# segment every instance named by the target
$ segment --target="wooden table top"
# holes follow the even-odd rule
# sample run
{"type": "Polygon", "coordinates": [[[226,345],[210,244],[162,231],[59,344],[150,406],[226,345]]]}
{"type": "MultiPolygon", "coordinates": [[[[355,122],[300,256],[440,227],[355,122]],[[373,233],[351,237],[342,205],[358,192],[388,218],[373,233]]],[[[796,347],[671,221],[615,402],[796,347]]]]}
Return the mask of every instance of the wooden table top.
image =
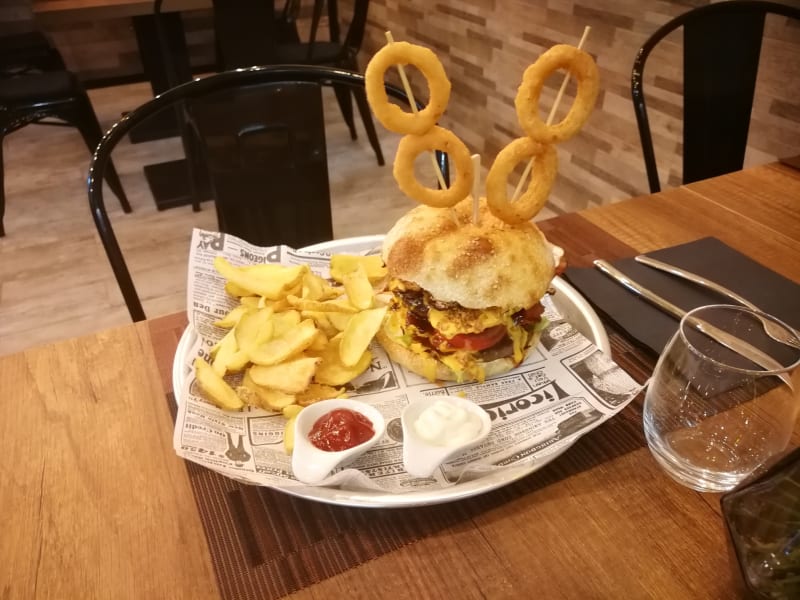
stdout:
{"type": "MultiPolygon", "coordinates": [[[[61,23],[69,21],[88,21],[136,16],[153,14],[154,0],[32,0],[32,10],[37,19],[44,25],[55,22],[61,23]]],[[[211,0],[165,0],[162,7],[162,12],[176,12],[193,10],[210,9],[212,5],[211,0]]]]}
{"type": "MultiPolygon", "coordinates": [[[[3,598],[145,598],[224,598],[184,463],[172,449],[173,420],[164,393],[171,391],[170,372],[177,339],[186,322],[181,313],[0,357],[0,379],[4,393],[0,411],[3,534],[0,538],[0,587],[3,598]]],[[[644,446],[543,483],[533,491],[487,508],[421,539],[305,587],[294,594],[297,598],[384,597],[502,598],[509,597],[580,598],[733,598],[739,585],[716,495],[700,494],[676,484],[661,471],[644,446]]],[[[543,222],[542,229],[567,247],[570,261],[578,264],[606,255],[612,246],[593,247],[592,238],[601,229],[617,239],[618,248],[647,251],[712,235],[800,283],[800,172],[778,165],[769,165],[543,222]]],[[[614,445],[608,424],[592,432],[594,443],[614,445]]],[[[564,465],[575,459],[569,451],[556,461],[564,465]]]]}

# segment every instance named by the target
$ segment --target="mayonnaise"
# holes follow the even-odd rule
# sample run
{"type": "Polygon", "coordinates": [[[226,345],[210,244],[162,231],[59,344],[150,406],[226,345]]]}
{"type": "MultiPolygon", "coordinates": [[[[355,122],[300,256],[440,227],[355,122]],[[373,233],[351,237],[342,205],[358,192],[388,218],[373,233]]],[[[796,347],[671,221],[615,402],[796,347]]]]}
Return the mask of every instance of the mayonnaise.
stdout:
{"type": "Polygon", "coordinates": [[[437,400],[431,406],[424,410],[414,422],[412,427],[419,437],[431,444],[439,446],[455,446],[467,443],[474,439],[480,434],[482,427],[481,419],[472,412],[452,404],[444,400],[437,400]]]}

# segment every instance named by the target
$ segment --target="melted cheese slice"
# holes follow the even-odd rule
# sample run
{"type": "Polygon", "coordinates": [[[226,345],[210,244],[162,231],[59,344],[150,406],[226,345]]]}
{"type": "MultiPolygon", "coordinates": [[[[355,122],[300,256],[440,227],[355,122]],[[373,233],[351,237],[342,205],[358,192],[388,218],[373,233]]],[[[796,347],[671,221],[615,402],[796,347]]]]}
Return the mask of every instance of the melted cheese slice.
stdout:
{"type": "Polygon", "coordinates": [[[451,338],[458,334],[465,333],[478,333],[490,327],[504,323],[503,313],[499,309],[493,308],[479,311],[470,309],[458,309],[443,311],[431,308],[428,314],[429,321],[434,328],[447,338],[451,338]]]}

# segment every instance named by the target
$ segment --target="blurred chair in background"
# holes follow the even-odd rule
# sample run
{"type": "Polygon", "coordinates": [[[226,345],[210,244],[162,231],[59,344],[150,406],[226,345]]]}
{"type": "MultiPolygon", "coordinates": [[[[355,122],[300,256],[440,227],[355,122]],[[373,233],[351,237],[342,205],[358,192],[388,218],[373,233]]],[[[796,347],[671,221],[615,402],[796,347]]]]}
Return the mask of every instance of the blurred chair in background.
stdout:
{"type": "MultiPolygon", "coordinates": [[[[5,235],[3,220],[5,209],[5,201],[2,146],[5,136],[29,124],[64,125],[77,127],[91,154],[100,141],[102,132],[89,98],[84,88],[75,75],[65,69],[63,60],[58,52],[40,32],[29,32],[0,37],[0,236],[5,235]]],[[[109,166],[105,174],[110,187],[117,196],[124,211],[129,213],[131,209],[113,164],[109,166]]]]}
{"type": "MultiPolygon", "coordinates": [[[[344,41],[340,41],[340,26],[337,0],[327,0],[329,41],[318,40],[317,35],[325,0],[314,0],[309,40],[304,42],[299,40],[294,22],[299,6],[298,0],[288,0],[281,14],[276,13],[273,0],[214,0],[214,22],[219,58],[223,70],[259,65],[317,65],[334,67],[361,73],[357,59],[363,41],[370,0],[355,0],[353,11],[344,41]]],[[[364,90],[334,85],[336,98],[352,139],[357,139],[351,96],[354,97],[371,146],[375,153],[379,166],[385,163],[364,90]]]]}
{"type": "MultiPolygon", "coordinates": [[[[110,129],[94,153],[88,176],[88,194],[92,215],[133,321],[145,319],[143,308],[105,208],[101,183],[111,162],[112,152],[131,130],[164,111],[173,111],[178,104],[186,114],[200,151],[188,159],[209,174],[220,230],[262,246],[284,244],[299,247],[331,239],[333,235],[321,98],[322,86],[346,86],[364,90],[363,75],[327,67],[303,66],[274,66],[228,71],[186,83],[170,90],[131,111],[110,129]]],[[[402,90],[386,85],[389,96],[408,105],[408,99],[402,90]]],[[[439,160],[447,182],[447,157],[440,153],[439,160]]]]}
{"type": "Polygon", "coordinates": [[[34,71],[49,71],[66,69],[63,59],[57,49],[51,45],[48,39],[38,30],[4,35],[0,35],[0,71],[3,77],[17,76],[34,71]]]}
{"type": "MultiPolygon", "coordinates": [[[[338,5],[336,0],[327,0],[330,38],[327,42],[316,39],[323,2],[315,1],[309,38],[308,42],[290,43],[279,43],[276,48],[276,62],[286,64],[325,65],[362,73],[358,63],[358,55],[363,42],[370,0],[354,0],[353,11],[344,41],[340,41],[338,5]]],[[[384,160],[365,92],[357,89],[333,86],[344,119],[348,126],[352,140],[357,138],[351,99],[351,95],[355,99],[363,124],[379,165],[384,165],[384,160]]]]}
{"type": "Polygon", "coordinates": [[[676,17],[654,32],[637,53],[632,71],[631,90],[650,190],[654,193],[661,189],[645,99],[643,76],[646,62],[652,50],[669,34],[679,29],[683,31],[683,163],[682,183],[688,183],[738,170],[743,167],[766,15],[783,15],[800,22],[800,8],[778,3],[743,0],[732,0],[699,7],[676,17]]]}

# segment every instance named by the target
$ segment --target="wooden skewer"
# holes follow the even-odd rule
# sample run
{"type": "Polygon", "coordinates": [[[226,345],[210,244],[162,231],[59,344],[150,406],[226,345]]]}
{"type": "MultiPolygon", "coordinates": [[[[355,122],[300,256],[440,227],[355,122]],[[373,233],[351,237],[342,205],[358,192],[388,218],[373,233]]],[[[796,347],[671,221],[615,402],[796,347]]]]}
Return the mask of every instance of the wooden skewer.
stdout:
{"type": "MultiPolygon", "coordinates": [[[[556,112],[566,88],[570,79],[570,74],[568,71],[563,80],[546,121],[547,126],[551,124],[555,117],[556,112]]],[[[527,164],[519,180],[512,197],[512,202],[517,200],[528,177],[532,168],[534,160],[532,158],[527,164]]],[[[579,43],[577,47],[581,49],[590,31],[590,26],[586,26],[579,43]]]]}
{"type": "MultiPolygon", "coordinates": [[[[405,70],[403,65],[398,64],[397,67],[405,92],[411,104],[411,109],[414,114],[418,114],[418,110],[411,86],[407,78],[405,70]]],[[[441,189],[447,189],[448,187],[444,179],[444,176],[436,159],[435,152],[430,152],[431,161],[435,170],[439,185],[441,189]]],[[[388,30],[385,34],[388,43],[394,43],[392,32],[388,30]]]]}
{"type": "Polygon", "coordinates": [[[475,227],[480,225],[479,211],[481,175],[480,177],[481,162],[479,154],[473,154],[471,157],[473,165],[473,169],[474,173],[472,191],[472,198],[473,202],[472,207],[472,220],[475,227]]]}

